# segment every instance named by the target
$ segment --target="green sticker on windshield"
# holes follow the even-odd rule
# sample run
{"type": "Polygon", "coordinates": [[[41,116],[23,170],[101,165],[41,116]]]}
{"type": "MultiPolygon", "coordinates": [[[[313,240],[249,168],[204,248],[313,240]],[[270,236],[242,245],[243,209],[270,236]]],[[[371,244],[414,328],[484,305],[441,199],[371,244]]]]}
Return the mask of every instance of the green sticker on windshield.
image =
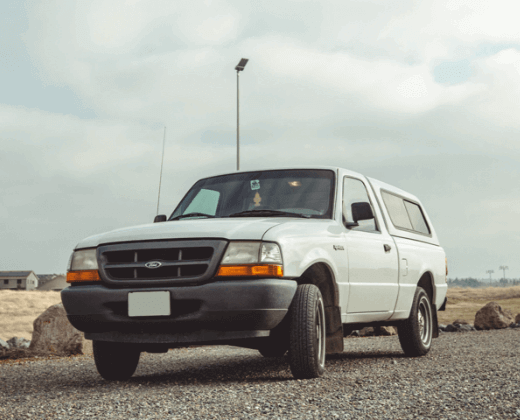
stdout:
{"type": "Polygon", "coordinates": [[[251,190],[259,190],[260,188],[260,181],[258,180],[252,180],[250,181],[251,185],[251,190]]]}

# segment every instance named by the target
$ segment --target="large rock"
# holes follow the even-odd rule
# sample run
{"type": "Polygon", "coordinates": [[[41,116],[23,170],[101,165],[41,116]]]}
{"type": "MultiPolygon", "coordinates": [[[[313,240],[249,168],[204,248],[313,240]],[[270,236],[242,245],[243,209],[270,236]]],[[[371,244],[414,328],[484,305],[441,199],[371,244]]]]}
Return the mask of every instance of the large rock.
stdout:
{"type": "Polygon", "coordinates": [[[469,324],[454,324],[457,326],[462,330],[460,331],[467,332],[472,331],[476,331],[476,328],[473,326],[469,324]]]}
{"type": "Polygon", "coordinates": [[[479,330],[500,329],[506,328],[514,323],[513,314],[509,311],[503,309],[497,302],[489,302],[476,313],[474,324],[475,328],[479,330]]]}
{"type": "Polygon", "coordinates": [[[11,349],[17,348],[18,349],[25,349],[29,348],[30,344],[30,341],[22,337],[13,337],[6,342],[10,345],[11,349]]]}
{"type": "Polygon", "coordinates": [[[360,330],[359,331],[359,336],[363,337],[372,336],[374,335],[374,327],[366,327],[360,330]]]}
{"type": "Polygon", "coordinates": [[[474,327],[466,323],[454,323],[446,326],[445,331],[446,332],[464,332],[475,331],[474,327]]]}
{"type": "Polygon", "coordinates": [[[388,336],[397,335],[397,328],[393,326],[381,326],[375,329],[375,334],[377,335],[388,336]]]}
{"type": "Polygon", "coordinates": [[[390,326],[378,326],[376,327],[366,327],[359,331],[359,336],[365,337],[368,336],[386,336],[397,335],[397,331],[396,327],[390,326]]]}
{"type": "Polygon", "coordinates": [[[6,342],[4,340],[0,339],[0,357],[7,353],[10,349],[10,345],[6,342]]]}
{"type": "Polygon", "coordinates": [[[462,324],[460,324],[448,324],[445,329],[445,332],[461,332],[461,329],[457,326],[462,324]]]}
{"type": "Polygon", "coordinates": [[[68,320],[62,303],[50,307],[37,318],[32,325],[34,329],[29,350],[38,353],[53,353],[63,355],[82,354],[83,334],[72,326],[68,320]]]}

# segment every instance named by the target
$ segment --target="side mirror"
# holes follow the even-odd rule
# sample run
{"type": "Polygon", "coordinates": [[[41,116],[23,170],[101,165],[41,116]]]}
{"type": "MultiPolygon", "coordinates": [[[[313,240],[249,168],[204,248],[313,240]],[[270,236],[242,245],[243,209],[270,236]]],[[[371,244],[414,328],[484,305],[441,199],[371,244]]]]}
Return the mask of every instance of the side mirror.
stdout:
{"type": "Polygon", "coordinates": [[[355,222],[346,222],[345,225],[347,229],[352,229],[354,227],[358,227],[359,225],[359,223],[355,222]]]}
{"type": "Polygon", "coordinates": [[[357,202],[359,203],[354,203],[351,205],[352,213],[353,218],[354,222],[358,222],[360,220],[369,220],[374,218],[374,217],[370,203],[366,202],[357,202]]]}
{"type": "Polygon", "coordinates": [[[159,215],[155,216],[154,221],[154,223],[163,222],[165,222],[167,219],[166,215],[162,214],[163,215],[159,215]]]}

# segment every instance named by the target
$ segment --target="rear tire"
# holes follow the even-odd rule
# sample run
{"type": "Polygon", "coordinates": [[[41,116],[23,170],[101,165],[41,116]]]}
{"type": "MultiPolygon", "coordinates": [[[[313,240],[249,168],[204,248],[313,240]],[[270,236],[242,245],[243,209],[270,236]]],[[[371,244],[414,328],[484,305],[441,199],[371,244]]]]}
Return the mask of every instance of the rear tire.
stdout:
{"type": "Polygon", "coordinates": [[[289,337],[289,357],[290,367],[294,377],[298,379],[305,379],[316,378],[322,375],[325,369],[326,337],[326,326],[324,306],[322,296],[319,290],[315,285],[308,284],[298,286],[289,310],[289,322],[290,326],[289,337]]]}
{"type": "Polygon", "coordinates": [[[414,298],[409,318],[401,323],[398,327],[398,335],[401,346],[406,356],[413,357],[422,356],[428,353],[431,347],[433,332],[433,316],[431,302],[425,290],[421,287],[417,287],[414,298]]]}
{"type": "Polygon", "coordinates": [[[96,367],[100,375],[106,380],[128,380],[134,373],[138,364],[140,356],[140,351],[132,348],[128,344],[99,341],[93,341],[93,350],[96,367]]]}

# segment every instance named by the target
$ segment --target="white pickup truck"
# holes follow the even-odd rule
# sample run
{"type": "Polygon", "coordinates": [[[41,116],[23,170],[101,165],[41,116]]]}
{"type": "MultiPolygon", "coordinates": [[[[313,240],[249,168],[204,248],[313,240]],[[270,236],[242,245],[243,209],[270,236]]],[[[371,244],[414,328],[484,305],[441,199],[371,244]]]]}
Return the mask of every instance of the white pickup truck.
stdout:
{"type": "Polygon", "coordinates": [[[169,218],[163,215],[156,216],[154,223],[122,229],[89,237],[78,244],[69,261],[67,280],[72,285],[60,293],[71,323],[93,341],[94,356],[98,372],[107,380],[127,380],[135,372],[141,352],[165,352],[169,349],[194,344],[227,344],[257,349],[266,357],[281,357],[287,353],[291,371],[296,378],[319,377],[325,370],[325,354],[343,352],[343,337],[365,326],[396,325],[403,352],[410,357],[428,353],[433,338],[438,336],[437,311],[445,308],[447,265],[445,255],[423,206],[415,196],[381,182],[342,168],[320,167],[311,169],[283,169],[240,172],[201,179],[190,189],[169,218]]]}

